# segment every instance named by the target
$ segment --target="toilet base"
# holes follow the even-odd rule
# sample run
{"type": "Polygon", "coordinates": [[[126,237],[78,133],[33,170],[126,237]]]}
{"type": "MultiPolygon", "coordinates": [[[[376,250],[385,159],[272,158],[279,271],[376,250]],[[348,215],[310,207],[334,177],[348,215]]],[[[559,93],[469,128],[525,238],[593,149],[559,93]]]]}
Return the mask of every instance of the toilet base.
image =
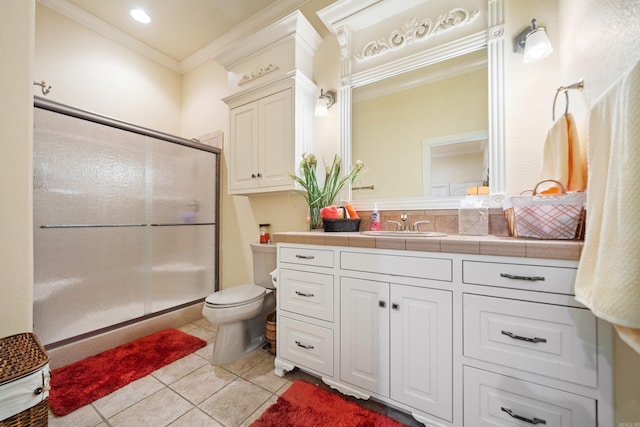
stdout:
{"type": "Polygon", "coordinates": [[[268,314],[275,310],[275,299],[274,292],[270,292],[265,295],[265,298],[261,312],[253,318],[238,322],[222,325],[218,325],[218,329],[213,347],[213,353],[211,365],[218,366],[231,363],[245,356],[264,345],[265,341],[265,319],[268,314]]]}

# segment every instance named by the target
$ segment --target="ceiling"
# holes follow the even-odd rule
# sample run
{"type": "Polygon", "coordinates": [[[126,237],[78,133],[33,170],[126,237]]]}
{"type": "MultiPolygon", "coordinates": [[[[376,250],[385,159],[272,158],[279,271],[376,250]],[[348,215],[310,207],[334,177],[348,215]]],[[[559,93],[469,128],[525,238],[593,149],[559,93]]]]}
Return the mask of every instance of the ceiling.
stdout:
{"type": "Polygon", "coordinates": [[[59,9],[73,9],[81,13],[94,17],[108,25],[179,63],[222,37],[240,24],[249,22],[257,29],[299,8],[310,22],[323,37],[327,32],[315,12],[336,0],[39,0],[44,4],[59,9]],[[128,10],[135,7],[144,9],[151,18],[151,24],[142,24],[135,21],[129,16],[128,10]]]}

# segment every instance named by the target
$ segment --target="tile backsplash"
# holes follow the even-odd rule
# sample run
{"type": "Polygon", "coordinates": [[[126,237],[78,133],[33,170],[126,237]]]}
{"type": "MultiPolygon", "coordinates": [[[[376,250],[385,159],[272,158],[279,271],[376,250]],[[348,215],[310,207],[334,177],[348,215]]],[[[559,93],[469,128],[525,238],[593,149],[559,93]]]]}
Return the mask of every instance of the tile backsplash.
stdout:
{"type": "MultiPolygon", "coordinates": [[[[408,216],[408,223],[410,227],[417,221],[423,221],[428,220],[430,224],[424,224],[420,225],[420,231],[436,231],[454,235],[458,233],[458,209],[437,209],[435,210],[388,210],[379,212],[382,230],[395,230],[395,224],[389,224],[388,221],[400,221],[400,216],[405,212],[408,216]]],[[[489,209],[489,235],[502,236],[508,236],[508,229],[502,208],[489,209]]],[[[360,230],[370,230],[371,211],[358,211],[359,216],[361,217],[360,230]]]]}

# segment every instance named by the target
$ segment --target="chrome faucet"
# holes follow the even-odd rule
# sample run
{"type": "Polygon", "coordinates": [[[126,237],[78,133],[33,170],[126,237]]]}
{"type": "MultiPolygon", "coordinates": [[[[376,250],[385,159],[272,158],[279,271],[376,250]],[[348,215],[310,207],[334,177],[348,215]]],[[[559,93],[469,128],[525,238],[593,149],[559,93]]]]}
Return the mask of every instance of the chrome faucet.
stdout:
{"type": "Polygon", "coordinates": [[[407,225],[408,216],[407,213],[403,213],[400,217],[401,221],[403,222],[402,231],[408,231],[409,229],[407,225]]]}
{"type": "MultiPolygon", "coordinates": [[[[393,224],[397,227],[395,231],[399,232],[403,231],[404,232],[409,232],[408,213],[404,213],[400,215],[400,219],[402,223],[398,221],[390,220],[387,221],[388,224],[393,224]]],[[[419,232],[419,226],[423,224],[428,224],[431,222],[427,220],[420,221],[416,221],[412,227],[412,231],[419,232]]]]}
{"type": "Polygon", "coordinates": [[[422,220],[424,221],[416,221],[413,225],[413,231],[419,231],[419,225],[424,224],[428,224],[431,222],[427,220],[422,220]]]}
{"type": "Polygon", "coordinates": [[[389,224],[395,224],[396,226],[396,231],[401,231],[402,229],[402,225],[401,223],[397,221],[390,220],[386,222],[389,224]]]}

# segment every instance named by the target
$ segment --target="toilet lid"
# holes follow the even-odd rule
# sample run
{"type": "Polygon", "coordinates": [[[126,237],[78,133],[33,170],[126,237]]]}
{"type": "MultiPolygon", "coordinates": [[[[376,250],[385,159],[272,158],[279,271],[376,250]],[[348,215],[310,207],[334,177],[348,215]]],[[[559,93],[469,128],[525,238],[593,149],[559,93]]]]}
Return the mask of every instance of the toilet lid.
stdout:
{"type": "Polygon", "coordinates": [[[252,284],[244,284],[222,290],[209,295],[206,299],[206,304],[214,306],[231,306],[244,304],[252,302],[263,297],[266,291],[263,287],[252,284]]]}

